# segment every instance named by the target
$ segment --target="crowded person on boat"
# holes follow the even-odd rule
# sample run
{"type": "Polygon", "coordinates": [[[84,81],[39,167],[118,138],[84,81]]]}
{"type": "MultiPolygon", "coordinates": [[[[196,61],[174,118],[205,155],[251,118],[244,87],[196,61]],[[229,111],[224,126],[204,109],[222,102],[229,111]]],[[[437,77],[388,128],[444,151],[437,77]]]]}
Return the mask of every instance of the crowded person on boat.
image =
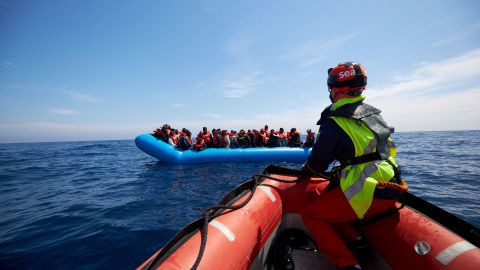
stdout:
{"type": "Polygon", "coordinates": [[[171,127],[169,124],[165,124],[160,128],[158,128],[150,134],[157,139],[183,150],[194,150],[201,151],[210,148],[223,148],[227,149],[244,148],[275,147],[312,147],[315,141],[315,134],[308,128],[306,142],[302,142],[300,135],[303,134],[295,129],[297,128],[291,128],[290,132],[285,132],[284,128],[280,128],[277,132],[275,129],[268,130],[268,125],[259,129],[248,129],[248,131],[241,129],[238,133],[234,130],[229,131],[218,129],[214,129],[210,132],[207,127],[203,127],[203,130],[198,133],[195,139],[192,139],[192,134],[188,129],[184,128],[180,131],[171,127]]]}

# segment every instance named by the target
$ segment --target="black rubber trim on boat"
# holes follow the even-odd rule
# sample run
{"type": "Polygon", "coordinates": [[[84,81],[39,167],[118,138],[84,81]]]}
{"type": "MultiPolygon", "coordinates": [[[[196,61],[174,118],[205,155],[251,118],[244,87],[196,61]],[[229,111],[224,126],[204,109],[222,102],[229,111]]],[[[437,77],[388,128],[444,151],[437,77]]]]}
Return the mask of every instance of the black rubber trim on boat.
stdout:
{"type": "Polygon", "coordinates": [[[480,247],[480,229],[460,218],[444,210],[437,206],[414,195],[408,192],[404,192],[405,200],[405,204],[410,208],[415,211],[417,211],[421,214],[435,221],[444,227],[458,235],[477,247],[480,247]]]}
{"type": "Polygon", "coordinates": [[[201,218],[192,222],[186,226],[175,235],[161,250],[148,264],[141,268],[141,270],[153,269],[153,267],[160,266],[165,260],[194,235],[198,232],[203,224],[203,219],[201,218]]]}

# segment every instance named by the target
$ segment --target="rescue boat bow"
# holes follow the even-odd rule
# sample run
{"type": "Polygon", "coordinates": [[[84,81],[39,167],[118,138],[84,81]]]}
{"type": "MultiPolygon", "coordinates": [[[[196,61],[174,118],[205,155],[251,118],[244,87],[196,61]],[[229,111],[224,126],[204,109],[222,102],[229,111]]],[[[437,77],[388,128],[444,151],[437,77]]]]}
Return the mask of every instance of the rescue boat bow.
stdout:
{"type": "MultiPolygon", "coordinates": [[[[312,176],[300,171],[272,166],[267,166],[261,175],[256,175],[230,192],[215,206],[208,208],[204,211],[204,217],[189,224],[183,229],[159,251],[137,269],[278,269],[278,261],[282,262],[282,258],[275,258],[277,247],[282,244],[282,233],[293,229],[303,231],[306,235],[310,235],[299,214],[304,207],[318,196],[314,191],[324,188],[328,184],[327,177],[312,176]]],[[[361,228],[369,243],[374,258],[367,263],[368,269],[480,269],[480,230],[474,226],[447,212],[405,191],[404,207],[374,222],[365,223],[361,228]]],[[[322,253],[306,249],[298,250],[294,249],[289,251],[296,269],[336,269],[322,253]]]]}

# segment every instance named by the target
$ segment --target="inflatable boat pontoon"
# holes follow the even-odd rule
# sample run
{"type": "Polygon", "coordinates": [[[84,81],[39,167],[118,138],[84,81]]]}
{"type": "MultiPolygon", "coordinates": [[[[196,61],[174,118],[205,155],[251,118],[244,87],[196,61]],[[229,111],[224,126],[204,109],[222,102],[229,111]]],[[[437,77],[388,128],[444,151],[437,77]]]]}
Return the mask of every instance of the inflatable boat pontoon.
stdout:
{"type": "MultiPolygon", "coordinates": [[[[320,251],[315,251],[315,244],[302,221],[299,213],[310,202],[316,198],[313,190],[316,185],[325,185],[329,182],[324,178],[305,174],[305,172],[271,166],[267,166],[262,175],[255,175],[251,180],[240,185],[225,196],[218,205],[205,209],[204,217],[191,223],[183,229],[160,250],[140,266],[138,270],[155,269],[270,269],[319,269],[337,269],[320,251]],[[305,233],[307,241],[295,243],[299,232],[305,233]],[[290,262],[285,262],[286,254],[291,258],[290,262]]],[[[371,219],[359,225],[369,244],[373,257],[361,266],[371,269],[480,269],[480,238],[479,229],[457,217],[405,191],[403,203],[404,207],[385,216],[371,219]]]]}
{"type": "Polygon", "coordinates": [[[218,149],[214,148],[206,149],[202,151],[190,150],[183,151],[176,147],[170,145],[148,134],[143,134],[136,137],[135,142],[139,149],[165,163],[200,163],[223,162],[252,162],[256,161],[289,162],[300,162],[305,161],[310,154],[312,148],[290,147],[273,147],[252,148],[218,149]]]}

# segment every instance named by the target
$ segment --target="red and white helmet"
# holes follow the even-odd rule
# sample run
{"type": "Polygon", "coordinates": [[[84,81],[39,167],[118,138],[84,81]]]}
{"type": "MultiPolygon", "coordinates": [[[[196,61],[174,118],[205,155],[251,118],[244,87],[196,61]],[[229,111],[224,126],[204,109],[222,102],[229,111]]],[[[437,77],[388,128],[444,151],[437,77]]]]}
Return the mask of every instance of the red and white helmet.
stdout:
{"type": "Polygon", "coordinates": [[[356,96],[360,95],[365,88],[367,83],[367,75],[365,69],[361,64],[354,62],[346,62],[338,64],[336,67],[328,69],[328,77],[327,84],[330,90],[336,94],[341,93],[346,94],[352,96],[356,96]]]}

